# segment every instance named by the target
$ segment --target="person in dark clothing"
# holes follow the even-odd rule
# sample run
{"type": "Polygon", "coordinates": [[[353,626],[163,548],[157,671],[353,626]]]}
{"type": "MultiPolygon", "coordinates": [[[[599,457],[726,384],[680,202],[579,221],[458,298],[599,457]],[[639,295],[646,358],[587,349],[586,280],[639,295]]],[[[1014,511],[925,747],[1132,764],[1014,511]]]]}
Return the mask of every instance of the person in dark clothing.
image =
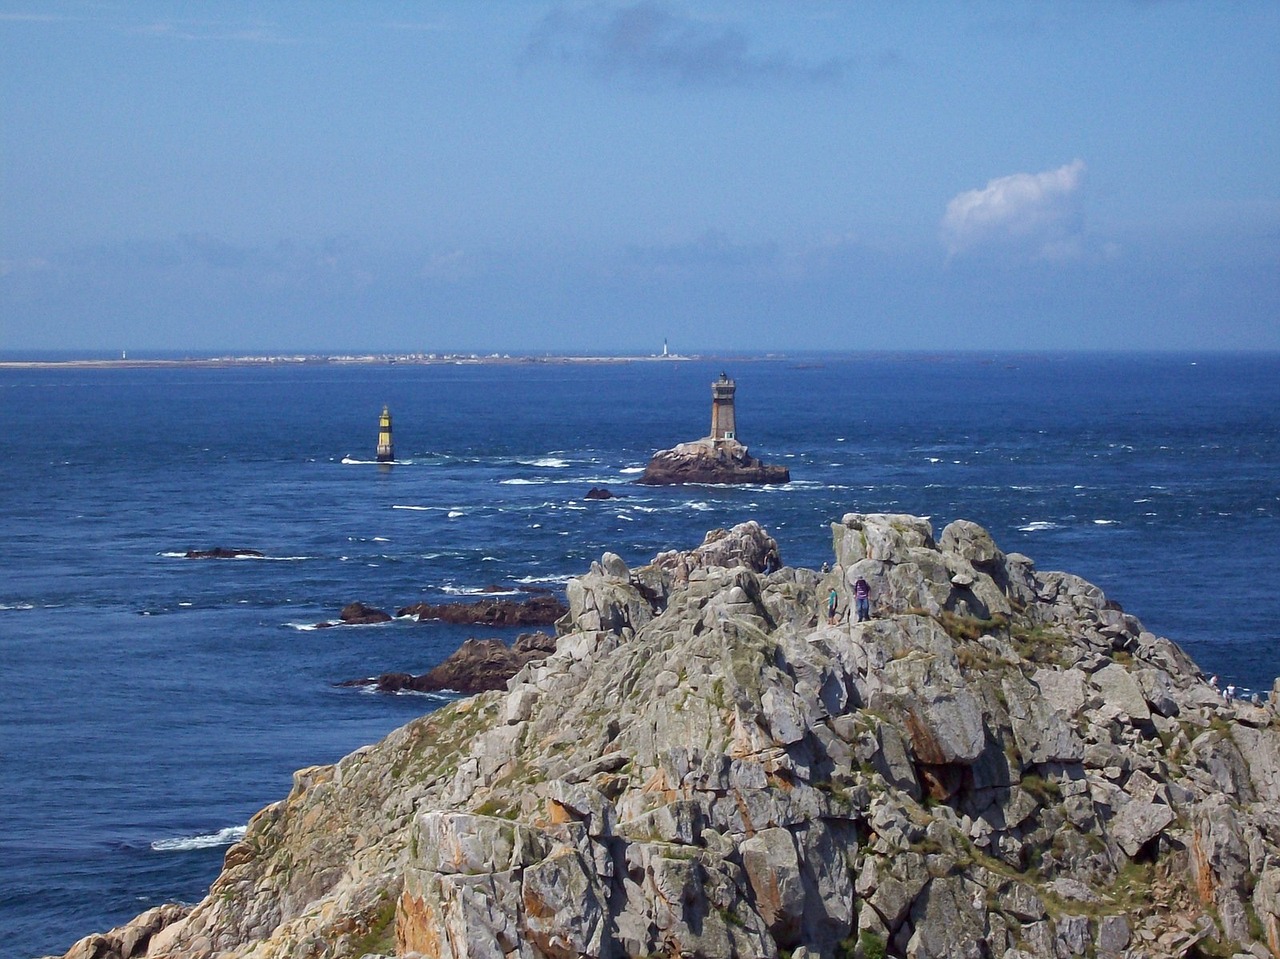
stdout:
{"type": "Polygon", "coordinates": [[[858,623],[870,619],[870,586],[864,578],[859,577],[854,584],[854,593],[857,619],[858,623]]]}

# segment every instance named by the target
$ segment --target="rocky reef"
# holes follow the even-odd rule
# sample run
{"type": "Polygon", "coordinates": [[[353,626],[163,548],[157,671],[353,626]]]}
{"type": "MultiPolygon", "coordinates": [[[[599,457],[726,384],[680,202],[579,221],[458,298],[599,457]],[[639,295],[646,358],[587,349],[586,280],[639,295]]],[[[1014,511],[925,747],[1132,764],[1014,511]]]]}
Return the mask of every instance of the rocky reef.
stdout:
{"type": "Polygon", "coordinates": [[[1071,957],[1280,956],[1280,730],[1275,689],[1267,706],[1225,701],[1175,643],[1157,636],[1078,576],[1037,570],[1028,557],[1003,553],[981,527],[958,520],[936,536],[928,521],[910,516],[849,514],[833,525],[834,567],[830,573],[778,566],[778,546],[755,522],[711,534],[704,546],[632,569],[611,553],[569,585],[554,654],[523,667],[504,689],[467,698],[415,721],[333,765],[299,770],[289,796],[255,815],[205,899],[189,909],[152,910],[121,929],[80,941],[67,955],[73,959],[408,956],[525,959],[633,957],[1071,957]],[[849,605],[849,584],[861,575],[873,585],[876,615],[869,622],[827,624],[828,589],[849,605]]]}
{"type": "Polygon", "coordinates": [[[645,485],[716,484],[782,484],[790,481],[789,470],[783,466],[767,464],[750,455],[747,447],[734,439],[718,439],[704,438],[655,453],[636,483],[645,485]]]}

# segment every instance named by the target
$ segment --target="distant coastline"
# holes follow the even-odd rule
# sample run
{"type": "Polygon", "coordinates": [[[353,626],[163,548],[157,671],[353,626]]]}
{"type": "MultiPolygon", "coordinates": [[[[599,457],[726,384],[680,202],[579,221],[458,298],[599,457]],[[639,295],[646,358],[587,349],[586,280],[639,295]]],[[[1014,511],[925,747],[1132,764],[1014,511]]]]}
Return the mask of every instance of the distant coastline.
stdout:
{"type": "Polygon", "coordinates": [[[109,369],[255,367],[289,366],[358,365],[510,365],[533,364],[597,364],[647,362],[681,362],[708,358],[700,355],[657,354],[651,355],[529,355],[498,353],[485,354],[467,353],[427,353],[389,354],[296,354],[158,358],[88,358],[0,360],[0,369],[109,369]]]}

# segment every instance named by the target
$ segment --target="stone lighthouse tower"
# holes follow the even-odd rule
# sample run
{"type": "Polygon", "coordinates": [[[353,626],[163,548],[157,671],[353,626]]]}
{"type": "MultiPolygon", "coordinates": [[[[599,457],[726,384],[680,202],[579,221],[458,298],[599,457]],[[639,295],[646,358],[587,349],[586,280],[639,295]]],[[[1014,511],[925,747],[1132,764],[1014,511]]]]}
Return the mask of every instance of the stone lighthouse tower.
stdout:
{"type": "Polygon", "coordinates": [[[391,462],[395,460],[392,433],[392,422],[388,407],[385,404],[379,420],[379,432],[376,453],[376,461],[380,463],[391,462]]]}
{"type": "Polygon", "coordinates": [[[712,383],[712,410],[710,439],[716,443],[725,440],[736,440],[736,430],[734,404],[735,382],[722,372],[718,380],[712,383]]]}

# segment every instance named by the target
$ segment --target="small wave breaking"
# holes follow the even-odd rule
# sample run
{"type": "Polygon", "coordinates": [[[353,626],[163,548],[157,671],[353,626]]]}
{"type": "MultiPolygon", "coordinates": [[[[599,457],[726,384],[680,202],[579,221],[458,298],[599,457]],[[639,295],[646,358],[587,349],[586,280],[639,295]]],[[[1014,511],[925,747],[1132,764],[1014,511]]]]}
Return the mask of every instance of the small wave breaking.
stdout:
{"type": "Polygon", "coordinates": [[[172,851],[188,851],[230,845],[243,839],[247,826],[234,826],[224,828],[212,833],[158,840],[152,842],[149,847],[155,851],[165,852],[172,851]]]}

